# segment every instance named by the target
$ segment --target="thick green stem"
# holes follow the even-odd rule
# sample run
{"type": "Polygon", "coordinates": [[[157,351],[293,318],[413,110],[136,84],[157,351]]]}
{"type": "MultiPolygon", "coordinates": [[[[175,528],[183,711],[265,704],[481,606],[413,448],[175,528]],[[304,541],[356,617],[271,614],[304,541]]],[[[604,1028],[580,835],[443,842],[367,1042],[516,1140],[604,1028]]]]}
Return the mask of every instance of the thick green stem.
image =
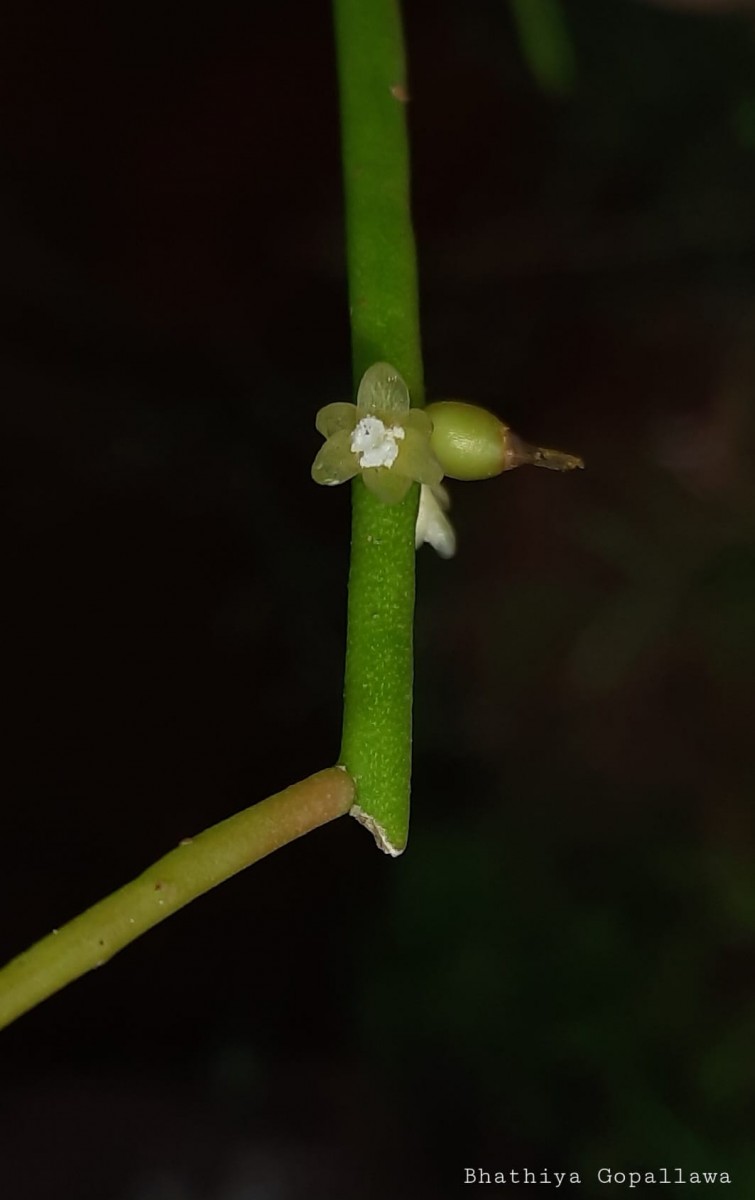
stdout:
{"type": "Polygon", "coordinates": [[[354,799],[354,785],[346,770],[331,767],[272,796],[180,844],[141,875],[25,951],[0,970],[0,1029],[92,968],[101,966],[129,943],[197,897],[283,845],[349,811],[354,799]]]}
{"type": "MultiPolygon", "coordinates": [[[[408,141],[406,125],[407,84],[400,12],[397,0],[333,0],[339,75],[347,238],[347,259],[355,389],[368,365],[385,360],[397,368],[408,384],[413,406],[424,404],[415,246],[410,214],[408,141]]],[[[352,491],[353,513],[342,749],[341,758],[358,786],[354,814],[373,831],[381,848],[394,855],[406,846],[409,810],[413,668],[414,534],[419,489],[415,484],[404,502],[395,506],[382,505],[357,479],[352,491]]]]}

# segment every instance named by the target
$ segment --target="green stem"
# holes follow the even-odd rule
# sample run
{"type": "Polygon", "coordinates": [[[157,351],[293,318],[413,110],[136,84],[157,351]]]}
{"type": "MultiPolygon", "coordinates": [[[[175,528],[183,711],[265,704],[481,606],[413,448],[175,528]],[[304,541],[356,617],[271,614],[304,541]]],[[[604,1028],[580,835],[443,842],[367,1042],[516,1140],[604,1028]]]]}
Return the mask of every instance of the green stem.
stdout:
{"type": "Polygon", "coordinates": [[[102,965],[136,938],[202,894],[283,845],[349,811],[354,799],[354,783],[344,769],[328,768],[276,794],[183,842],[142,874],[24,952],[0,970],[0,1029],[89,970],[102,965]]]}
{"type": "MultiPolygon", "coordinates": [[[[355,389],[366,368],[378,360],[392,363],[406,380],[414,406],[424,404],[415,246],[410,214],[408,141],[406,123],[407,84],[400,12],[397,0],[333,0],[339,77],[347,239],[347,260],[355,389]]],[[[399,854],[407,841],[411,761],[411,721],[413,674],[414,534],[419,489],[415,485],[401,505],[386,506],[372,496],[358,479],[352,489],[353,513],[342,748],[341,758],[358,786],[354,815],[371,829],[382,849],[399,854]]]]}

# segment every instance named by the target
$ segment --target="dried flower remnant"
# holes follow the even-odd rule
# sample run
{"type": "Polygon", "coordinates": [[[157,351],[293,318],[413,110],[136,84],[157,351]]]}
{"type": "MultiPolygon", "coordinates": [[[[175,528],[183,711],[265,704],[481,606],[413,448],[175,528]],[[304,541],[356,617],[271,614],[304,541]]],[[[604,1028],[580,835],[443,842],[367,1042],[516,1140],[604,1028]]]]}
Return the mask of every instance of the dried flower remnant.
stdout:
{"type": "Polygon", "coordinates": [[[375,363],[365,372],[358,389],[356,405],[338,402],[326,406],[317,413],[316,428],[326,439],[311,468],[314,481],[324,485],[336,485],[360,475],[364,483],[383,503],[392,504],[402,501],[414,481],[437,488],[444,474],[431,448],[432,423],[423,410],[411,408],[408,389],[399,372],[388,363],[375,363]]]}

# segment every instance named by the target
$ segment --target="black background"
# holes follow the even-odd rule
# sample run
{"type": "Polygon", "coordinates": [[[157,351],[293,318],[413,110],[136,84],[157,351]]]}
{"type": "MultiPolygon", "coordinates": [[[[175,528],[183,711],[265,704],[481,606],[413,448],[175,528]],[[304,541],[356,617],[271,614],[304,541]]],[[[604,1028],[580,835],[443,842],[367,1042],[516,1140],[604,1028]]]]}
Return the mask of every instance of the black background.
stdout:
{"type": "MultiPolygon", "coordinates": [[[[628,0],[570,0],[564,6],[577,67],[569,95],[551,96],[534,81],[504,0],[407,0],[410,110],[427,390],[492,406],[526,438],[583,454],[589,468],[576,478],[529,470],[452,490],[460,553],[448,564],[423,549],[418,568],[416,727],[412,837],[405,857],[389,862],[348,819],[311,835],[225,885],[8,1029],[0,1047],[0,1189],[12,1200],[212,1200],[457,1195],[465,1167],[580,1170],[590,1196],[596,1168],[729,1170],[743,1198],[752,1182],[755,890],[752,722],[755,651],[755,499],[752,406],[755,369],[755,27],[747,12],[717,17],[670,12],[628,0]]],[[[14,3],[0,19],[0,284],[4,470],[5,810],[0,891],[5,958],[131,877],[185,836],[332,762],[338,753],[348,539],[348,494],[311,485],[315,410],[350,391],[336,87],[327,4],[14,3]]]]}

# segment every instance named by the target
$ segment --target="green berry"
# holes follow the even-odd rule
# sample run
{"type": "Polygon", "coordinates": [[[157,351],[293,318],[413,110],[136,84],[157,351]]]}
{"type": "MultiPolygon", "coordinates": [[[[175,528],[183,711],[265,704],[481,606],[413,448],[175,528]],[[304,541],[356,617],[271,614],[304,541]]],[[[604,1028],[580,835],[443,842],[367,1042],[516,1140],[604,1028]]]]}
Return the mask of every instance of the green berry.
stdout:
{"type": "Polygon", "coordinates": [[[556,450],[533,446],[525,442],[494,414],[480,407],[458,400],[434,402],[424,410],[434,424],[430,441],[432,451],[447,477],[466,481],[486,479],[525,464],[529,464],[557,471],[567,471],[583,467],[583,460],[577,456],[556,450]]]}
{"type": "Polygon", "coordinates": [[[496,476],[507,468],[506,445],[509,429],[494,414],[478,406],[455,400],[434,402],[424,409],[432,421],[431,448],[447,476],[460,480],[478,480],[496,476]]]}

